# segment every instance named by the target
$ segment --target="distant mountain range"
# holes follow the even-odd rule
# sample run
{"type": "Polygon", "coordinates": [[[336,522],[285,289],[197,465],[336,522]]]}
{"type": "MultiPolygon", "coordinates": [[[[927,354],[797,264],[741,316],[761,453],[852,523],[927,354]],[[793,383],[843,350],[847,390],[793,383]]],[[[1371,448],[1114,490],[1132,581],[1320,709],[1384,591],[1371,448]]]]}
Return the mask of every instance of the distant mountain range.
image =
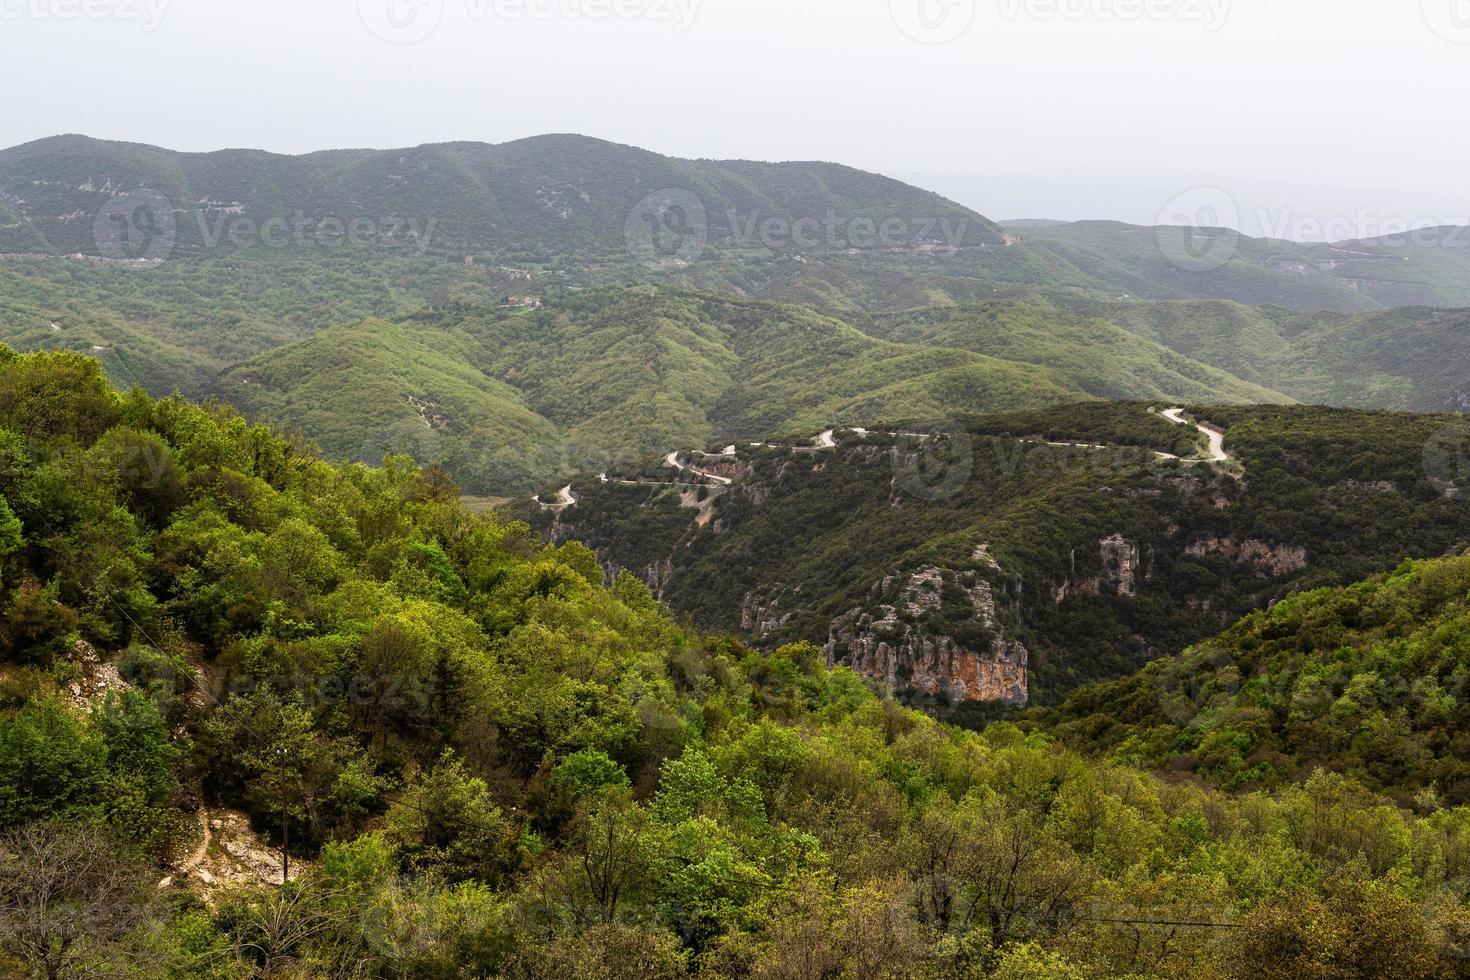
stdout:
{"type": "Polygon", "coordinates": [[[1433,228],[1359,241],[1313,244],[1249,237],[1224,229],[1151,228],[1106,221],[1063,223],[1022,221],[1006,227],[1026,241],[1116,290],[1117,294],[1148,299],[1226,299],[1249,304],[1280,306],[1301,311],[1370,311],[1408,305],[1470,307],[1470,227],[1433,228]]]}
{"type": "Polygon", "coordinates": [[[1201,404],[1308,403],[1432,411],[1470,409],[1470,312],[1470,266],[1460,228],[1336,246],[1263,241],[1212,229],[1145,228],[1107,222],[1022,222],[1008,229],[926,190],[835,164],[681,160],[580,136],[546,136],[499,145],[452,143],[397,150],[333,150],[293,157],[240,149],[198,154],[65,135],[0,151],[0,340],[23,349],[60,346],[98,356],[116,383],[228,400],[257,418],[297,426],[334,457],[372,459],[403,450],[445,465],[476,494],[521,494],[604,461],[728,439],[752,440],[839,425],[874,426],[1094,400],[1153,399],[1201,404]]]}
{"type": "Polygon", "coordinates": [[[1220,229],[1149,228],[1112,222],[1018,221],[1004,228],[968,208],[897,180],[830,163],[684,160],[587,137],[553,134],[496,145],[461,141],[394,150],[332,150],[294,156],[239,149],[195,154],[68,134],[0,151],[0,254],[92,255],[116,258],[185,258],[303,245],[361,244],[358,255],[427,255],[458,261],[479,257],[532,265],[575,283],[665,279],[676,285],[729,288],[754,296],[832,308],[897,309],[976,299],[996,288],[1064,288],[1147,299],[1221,299],[1307,311],[1365,312],[1407,305],[1470,308],[1470,229],[1449,228],[1329,246],[1243,237],[1220,229]]]}
{"type": "Polygon", "coordinates": [[[293,156],[238,149],[193,154],[71,135],[37,141],[0,152],[0,252],[108,254],[109,249],[94,239],[94,219],[122,195],[133,194],[159,212],[147,217],[173,235],[172,255],[239,249],[266,240],[345,238],[355,221],[375,245],[439,254],[464,254],[482,251],[559,254],[619,251],[645,244],[655,256],[697,254],[702,246],[854,248],[999,245],[1004,235],[992,222],[937,195],[888,178],[833,164],[682,160],[586,137],[556,134],[497,145],[463,142],[394,150],[336,150],[293,156]]]}

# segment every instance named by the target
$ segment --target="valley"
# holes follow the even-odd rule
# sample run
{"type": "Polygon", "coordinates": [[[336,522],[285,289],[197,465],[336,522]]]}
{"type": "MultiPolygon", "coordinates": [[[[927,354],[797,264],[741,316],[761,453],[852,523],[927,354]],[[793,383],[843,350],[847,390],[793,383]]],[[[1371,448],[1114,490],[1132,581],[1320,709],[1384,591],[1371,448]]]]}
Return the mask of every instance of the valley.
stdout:
{"type": "MultiPolygon", "coordinates": [[[[963,430],[826,431],[812,440],[650,458],[651,480],[692,474],[722,494],[703,530],[669,497],[687,489],[592,478],[532,506],[559,541],[548,545],[520,523],[464,510],[443,472],[402,459],[341,466],[224,408],[113,390],[95,358],[0,350],[0,580],[10,586],[0,639],[0,846],[21,921],[69,930],[71,918],[37,919],[35,895],[91,896],[108,881],[116,932],[89,940],[86,956],[124,961],[144,949],[151,970],[183,979],[207,963],[244,978],[265,926],[310,927],[293,949],[395,970],[462,958],[480,972],[548,976],[564,962],[627,963],[577,945],[611,931],[636,950],[626,975],[687,975],[685,943],[718,951],[745,916],[784,937],[785,912],[838,893],[846,917],[876,901],[903,931],[905,955],[953,965],[952,929],[1014,952],[1062,936],[1093,936],[1081,954],[1102,972],[1176,975],[1217,962],[1272,966],[1276,955],[1255,953],[1307,900],[1291,881],[1304,867],[1323,880],[1311,921],[1370,941],[1330,954],[1376,976],[1409,947],[1428,977],[1450,974],[1466,841],[1461,705],[1466,558],[1403,562],[1395,554],[1464,551],[1467,500],[1417,457],[1453,418],[1282,406],[1174,409],[1163,404],[1098,402],[970,419],[963,430]],[[647,584],[607,560],[651,542],[672,547],[659,590],[675,609],[705,591],[719,614],[754,581],[780,587],[739,605],[737,636],[675,620],[647,584]],[[630,876],[617,905],[647,918],[546,934],[539,910],[596,917],[598,868],[611,859],[630,876]],[[1189,942],[1119,939],[1118,922],[1204,923],[1189,942]],[[974,927],[942,908],[952,886],[1005,910],[974,927]],[[1209,445],[1206,417],[1225,432],[1230,463],[1190,459],[1209,445]],[[888,685],[977,731],[943,724],[884,695],[888,685]],[[799,641],[818,604],[833,611],[823,644],[799,641]],[[1396,891],[1397,866],[1421,870],[1421,899],[1396,891]],[[1222,854],[1246,881],[1191,865],[1222,854]],[[289,831],[291,878],[281,882],[282,830],[289,831]],[[871,883],[874,860],[894,870],[890,885],[871,883]],[[817,585],[851,584],[823,601],[817,585]]],[[[798,921],[816,948],[857,959],[846,921],[807,910],[798,921]]],[[[780,945],[761,946],[761,963],[786,964],[780,945]]]]}
{"type": "Polygon", "coordinates": [[[1466,239],[1456,228],[1328,245],[1253,239],[1223,229],[1088,222],[999,223],[920,188],[837,164],[684,159],[586,137],[289,154],[242,150],[196,153],[62,135],[0,152],[0,974],[190,978],[764,978],[1431,977],[1462,975],[1470,927],[1470,659],[1464,608],[1470,583],[1470,299],[1466,239]]]}

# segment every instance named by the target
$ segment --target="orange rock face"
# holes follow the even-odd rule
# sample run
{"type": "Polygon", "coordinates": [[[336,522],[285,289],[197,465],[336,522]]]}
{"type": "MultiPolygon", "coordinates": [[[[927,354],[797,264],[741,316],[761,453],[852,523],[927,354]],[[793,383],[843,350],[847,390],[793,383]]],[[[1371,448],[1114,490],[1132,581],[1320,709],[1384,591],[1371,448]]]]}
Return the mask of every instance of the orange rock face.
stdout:
{"type": "MultiPolygon", "coordinates": [[[[915,693],[955,704],[993,702],[1023,705],[1029,701],[1028,672],[1029,653],[1022,644],[1006,638],[997,626],[991,583],[982,578],[970,583],[965,590],[972,626],[990,638],[985,644],[962,645],[951,636],[927,632],[919,625],[926,615],[940,612],[946,572],[928,567],[912,574],[893,601],[870,610],[856,609],[833,622],[826,649],[829,664],[848,666],[893,693],[915,693]]],[[[880,599],[892,592],[898,582],[890,577],[874,589],[880,599]]]]}

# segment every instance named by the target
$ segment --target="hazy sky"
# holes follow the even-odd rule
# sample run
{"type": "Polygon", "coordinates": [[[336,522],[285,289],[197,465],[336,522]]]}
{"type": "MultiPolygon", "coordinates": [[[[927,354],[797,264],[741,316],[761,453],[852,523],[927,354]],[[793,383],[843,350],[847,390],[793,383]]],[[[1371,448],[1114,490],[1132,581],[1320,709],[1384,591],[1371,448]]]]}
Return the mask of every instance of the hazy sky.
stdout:
{"type": "Polygon", "coordinates": [[[243,145],[291,153],[340,146],[388,147],[459,138],[497,142],[545,132],[580,132],[681,156],[832,160],[922,181],[995,217],[1110,217],[1152,222],[1180,192],[1223,187],[1248,232],[1264,226],[1311,238],[1327,218],[1346,225],[1470,221],[1470,0],[0,0],[0,80],[8,97],[0,122],[0,145],[68,131],[197,151],[243,145]]]}

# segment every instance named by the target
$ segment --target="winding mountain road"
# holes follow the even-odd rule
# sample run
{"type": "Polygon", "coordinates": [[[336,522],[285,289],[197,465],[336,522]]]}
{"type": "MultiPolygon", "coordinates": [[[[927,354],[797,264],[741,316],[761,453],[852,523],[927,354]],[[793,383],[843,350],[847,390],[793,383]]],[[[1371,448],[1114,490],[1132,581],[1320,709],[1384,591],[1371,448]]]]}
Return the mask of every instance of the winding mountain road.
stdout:
{"type": "MultiPolygon", "coordinates": [[[[1173,408],[1161,411],[1150,408],[1150,413],[1158,414],[1174,424],[1193,427],[1206,436],[1208,443],[1207,455],[1186,458],[1156,450],[1155,454],[1159,459],[1186,462],[1239,463],[1225,449],[1226,432],[1214,426],[1187,418],[1183,408],[1173,408]]],[[[681,460],[681,451],[675,450],[664,457],[664,464],[678,474],[691,474],[722,489],[734,486],[734,479],[705,470],[681,460]]],[[[751,443],[754,448],[790,449],[798,453],[811,453],[837,448],[836,429],[828,429],[814,438],[810,447],[784,447],[766,443],[751,443]]],[[[570,484],[560,490],[556,503],[543,503],[538,496],[531,498],[545,510],[560,512],[576,505],[577,501],[570,484]]],[[[1103,451],[1120,447],[1098,444],[1055,442],[1032,439],[1020,439],[1024,443],[1040,443],[1054,447],[1103,451]]],[[[599,475],[600,482],[642,486],[674,486],[688,489],[696,485],[685,483],[610,479],[605,472],[599,475]]],[[[854,427],[846,430],[864,437],[876,434],[899,438],[930,439],[928,434],[895,432],[873,433],[866,429],[854,427]]],[[[736,447],[728,446],[719,456],[724,459],[736,459],[736,447]]],[[[706,507],[714,501],[705,501],[700,506],[706,507]]]]}
{"type": "Polygon", "coordinates": [[[1209,448],[1209,459],[1214,462],[1225,463],[1234,462],[1233,458],[1227,453],[1224,446],[1226,436],[1225,432],[1206,423],[1198,422],[1192,422],[1185,417],[1185,410],[1181,408],[1175,408],[1161,412],[1162,416],[1175,424],[1184,425],[1192,425],[1207,437],[1209,448]]]}
{"type": "Polygon", "coordinates": [[[572,485],[569,484],[558,492],[558,501],[552,504],[543,503],[538,495],[530,498],[545,510],[564,510],[575,505],[577,501],[572,491],[572,485]]]}
{"type": "MultiPolygon", "coordinates": [[[[665,458],[666,464],[680,472],[688,471],[724,486],[733,485],[733,479],[717,475],[680,462],[678,450],[668,454],[665,458]]],[[[728,453],[724,455],[734,457],[728,453]]]]}

